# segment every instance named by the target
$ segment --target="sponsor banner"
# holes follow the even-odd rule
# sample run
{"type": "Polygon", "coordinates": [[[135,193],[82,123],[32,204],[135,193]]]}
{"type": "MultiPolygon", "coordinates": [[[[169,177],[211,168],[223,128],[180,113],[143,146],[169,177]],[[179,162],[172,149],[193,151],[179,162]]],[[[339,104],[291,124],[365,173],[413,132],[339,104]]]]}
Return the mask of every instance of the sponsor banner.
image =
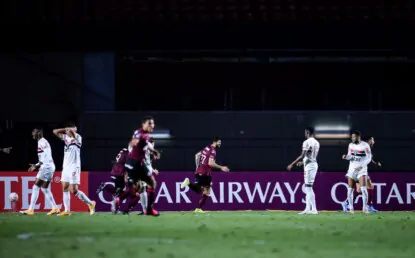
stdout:
{"type": "MultiPolygon", "coordinates": [[[[207,202],[204,208],[210,210],[303,210],[305,206],[305,197],[303,181],[303,173],[299,172],[239,172],[221,173],[213,173],[213,184],[211,197],[207,202]]],[[[414,210],[415,202],[415,173],[382,172],[372,174],[374,189],[374,201],[375,207],[381,210],[414,210]]],[[[183,211],[192,210],[197,206],[200,196],[188,189],[180,189],[180,185],[186,176],[193,180],[193,172],[161,172],[157,179],[158,183],[156,207],[161,211],[183,211]]],[[[314,189],[316,195],[317,209],[322,210],[341,210],[341,203],[346,199],[347,185],[345,173],[331,172],[319,172],[316,178],[314,189]]],[[[97,201],[97,211],[110,211],[111,194],[106,193],[96,194],[95,191],[101,182],[111,183],[108,172],[89,172],[89,190],[91,198],[97,201]]],[[[357,197],[355,206],[356,210],[361,209],[361,197],[357,197]]],[[[136,209],[141,209],[140,204],[136,209]]]]}
{"type": "MultiPolygon", "coordinates": [[[[0,212],[4,212],[11,211],[12,207],[8,199],[10,193],[15,192],[20,196],[17,204],[17,209],[28,209],[30,202],[31,194],[33,185],[36,179],[37,172],[0,172],[0,212]]],[[[55,172],[53,179],[50,185],[55,201],[62,210],[63,206],[62,201],[63,197],[62,187],[60,182],[61,176],[61,172],[55,172]]],[[[50,204],[45,200],[45,196],[41,190],[35,207],[35,211],[47,211],[51,209],[50,204]]],[[[86,211],[88,210],[87,206],[76,197],[71,195],[71,211],[86,211]]],[[[81,172],[81,184],[79,188],[87,194],[88,194],[88,172],[81,172]]]]}

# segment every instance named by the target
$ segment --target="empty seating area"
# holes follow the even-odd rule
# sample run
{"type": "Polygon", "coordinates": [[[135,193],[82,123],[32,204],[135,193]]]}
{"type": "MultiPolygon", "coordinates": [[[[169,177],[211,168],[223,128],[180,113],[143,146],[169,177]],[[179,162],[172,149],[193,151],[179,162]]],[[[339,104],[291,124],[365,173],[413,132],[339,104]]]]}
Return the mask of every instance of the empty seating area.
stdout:
{"type": "Polygon", "coordinates": [[[148,22],[155,23],[190,22],[212,23],[233,22],[253,23],[294,22],[337,22],[341,23],[364,22],[382,22],[386,23],[403,22],[411,22],[415,20],[414,2],[410,0],[396,0],[392,1],[386,0],[317,0],[121,0],[113,1],[91,0],[74,0],[50,1],[40,0],[26,3],[23,7],[18,1],[9,5],[5,18],[11,23],[38,22],[46,22],[50,21],[58,23],[95,24],[100,22],[111,23],[144,23],[148,22]]]}

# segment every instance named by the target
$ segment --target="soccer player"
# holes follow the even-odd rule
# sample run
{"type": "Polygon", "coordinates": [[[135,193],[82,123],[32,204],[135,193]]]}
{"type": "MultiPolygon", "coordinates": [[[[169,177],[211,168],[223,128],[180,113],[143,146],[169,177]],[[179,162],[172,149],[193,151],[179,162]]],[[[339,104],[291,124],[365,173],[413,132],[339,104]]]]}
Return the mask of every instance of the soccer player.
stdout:
{"type": "Polygon", "coordinates": [[[229,172],[229,168],[226,166],[218,165],[215,160],[216,158],[216,149],[221,147],[221,138],[216,137],[210,145],[206,147],[195,155],[196,170],[195,175],[195,182],[191,183],[189,178],[185,178],[181,185],[182,189],[188,186],[191,190],[197,193],[202,193],[202,195],[197,208],[193,212],[200,213],[205,213],[202,209],[207,200],[210,195],[211,188],[212,182],[212,169],[218,169],[224,172],[229,172]]]}
{"type": "MultiPolygon", "coordinates": [[[[373,184],[370,177],[368,175],[367,179],[368,199],[368,210],[372,212],[378,212],[378,210],[374,208],[373,204],[374,188],[373,184]]],[[[375,140],[373,136],[368,136],[366,141],[372,149],[375,143],[375,140]]],[[[355,198],[357,198],[361,193],[360,184],[356,182],[356,193],[355,198]]],[[[341,204],[344,212],[348,212],[348,202],[347,200],[341,204]]],[[[375,161],[373,158],[373,150],[372,153],[372,159],[371,163],[375,164],[376,166],[381,167],[381,163],[379,161],[375,161]]]]}
{"type": "Polygon", "coordinates": [[[28,209],[19,213],[29,215],[34,215],[34,211],[35,207],[39,194],[39,190],[41,189],[52,208],[50,212],[46,215],[51,215],[58,214],[60,211],[58,207],[55,202],[53,195],[49,187],[49,185],[53,178],[53,175],[55,171],[55,167],[52,155],[52,151],[49,143],[43,136],[43,128],[38,127],[32,130],[32,135],[33,139],[37,141],[38,145],[37,149],[38,157],[38,163],[34,164],[30,164],[28,171],[32,172],[38,169],[35,184],[33,185],[30,204],[28,209]]]}
{"type": "Polygon", "coordinates": [[[148,199],[147,208],[147,215],[157,216],[160,214],[153,208],[153,204],[155,200],[155,194],[154,190],[155,184],[154,177],[151,177],[148,165],[147,167],[144,161],[146,152],[145,148],[147,147],[150,152],[157,158],[159,158],[160,154],[153,146],[150,142],[150,133],[153,132],[155,125],[154,119],[151,117],[146,117],[142,121],[141,126],[142,127],[135,131],[132,137],[131,144],[132,148],[128,155],[127,160],[125,165],[128,176],[128,183],[130,187],[134,186],[138,189],[140,180],[145,182],[145,183],[152,188],[147,188],[148,199]]]}
{"type": "Polygon", "coordinates": [[[368,198],[367,184],[368,170],[367,166],[372,160],[371,150],[369,144],[361,140],[361,133],[358,131],[354,131],[351,136],[351,142],[348,147],[348,154],[341,156],[345,160],[350,160],[348,171],[346,175],[348,179],[348,184],[347,199],[350,213],[354,213],[353,200],[353,194],[356,182],[359,182],[362,195],[363,204],[362,205],[362,211],[365,213],[369,213],[367,202],[368,198]]]}
{"type": "Polygon", "coordinates": [[[318,168],[317,158],[320,147],[319,143],[314,137],[314,129],[310,127],[305,129],[305,136],[306,140],[302,143],[302,151],[300,155],[292,162],[287,166],[287,170],[291,171],[292,167],[297,164],[299,166],[304,165],[304,179],[306,195],[306,207],[304,211],[300,213],[300,215],[307,214],[314,215],[319,214],[316,207],[315,194],[313,190],[313,183],[314,183],[318,168]]]}
{"type": "MultiPolygon", "coordinates": [[[[158,169],[153,168],[153,163],[152,161],[160,157],[155,157],[151,152],[147,146],[145,149],[146,150],[146,154],[144,162],[145,164],[148,168],[149,173],[151,173],[152,180],[154,181],[154,187],[158,186],[157,185],[157,181],[155,179],[155,175],[156,177],[159,173],[158,169]]],[[[150,186],[147,186],[145,182],[142,182],[141,186],[140,187],[140,200],[142,208],[142,212],[138,214],[140,215],[144,215],[146,214],[147,206],[147,188],[150,188],[150,186]]],[[[155,147],[155,143],[154,138],[150,137],[149,143],[153,145],[153,149],[155,147]]],[[[155,191],[155,188],[151,190],[155,191]]]]}
{"type": "Polygon", "coordinates": [[[110,193],[113,197],[111,204],[111,212],[116,213],[119,207],[120,200],[116,198],[120,196],[120,195],[127,196],[127,194],[123,192],[125,185],[125,164],[128,154],[128,148],[122,148],[115,158],[115,162],[110,173],[110,177],[114,185],[110,184],[106,184],[102,182],[97,190],[97,194],[103,191],[110,193]]]}
{"type": "Polygon", "coordinates": [[[79,190],[81,167],[80,153],[82,145],[82,137],[77,133],[77,129],[76,125],[71,123],[66,128],[54,129],[53,133],[63,141],[65,145],[64,148],[64,155],[62,175],[61,179],[63,191],[63,201],[65,210],[58,214],[58,216],[71,216],[70,203],[70,192],[76,196],[82,201],[87,204],[91,215],[95,213],[96,202],[89,199],[83,191],[79,190]]]}

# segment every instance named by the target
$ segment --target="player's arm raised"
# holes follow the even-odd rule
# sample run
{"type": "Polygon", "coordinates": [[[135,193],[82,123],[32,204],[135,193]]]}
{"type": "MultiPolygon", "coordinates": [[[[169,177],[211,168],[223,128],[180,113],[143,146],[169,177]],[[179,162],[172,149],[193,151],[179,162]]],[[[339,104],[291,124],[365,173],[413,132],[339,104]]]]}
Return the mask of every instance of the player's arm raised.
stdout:
{"type": "Polygon", "coordinates": [[[218,165],[213,157],[210,157],[208,163],[209,166],[216,169],[222,170],[224,172],[229,172],[229,168],[226,166],[224,166],[218,165]]]}
{"type": "Polygon", "coordinates": [[[64,140],[65,135],[66,131],[66,128],[57,128],[59,129],[54,129],[53,131],[54,135],[55,135],[62,140],[64,140]]]}

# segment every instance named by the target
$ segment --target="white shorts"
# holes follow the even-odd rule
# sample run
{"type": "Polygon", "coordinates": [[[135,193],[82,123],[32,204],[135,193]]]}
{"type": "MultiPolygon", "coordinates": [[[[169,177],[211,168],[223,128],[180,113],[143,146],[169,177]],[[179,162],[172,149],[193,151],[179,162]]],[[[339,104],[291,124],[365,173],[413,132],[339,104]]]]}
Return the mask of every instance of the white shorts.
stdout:
{"type": "Polygon", "coordinates": [[[358,182],[360,177],[365,176],[369,177],[368,176],[368,172],[367,168],[363,168],[359,171],[357,172],[356,173],[355,168],[350,168],[347,173],[346,176],[348,178],[350,178],[357,182],[358,182]]]}
{"type": "Polygon", "coordinates": [[[71,166],[63,168],[61,179],[61,182],[65,182],[74,185],[79,185],[80,183],[80,168],[75,166],[71,166]]]}
{"type": "Polygon", "coordinates": [[[312,184],[314,183],[318,168],[318,164],[316,163],[309,163],[311,164],[307,164],[304,168],[304,183],[307,184],[312,184]]]}
{"type": "Polygon", "coordinates": [[[49,182],[52,181],[54,172],[55,172],[55,165],[51,164],[53,165],[49,165],[43,166],[43,165],[40,167],[38,172],[36,178],[41,180],[45,182],[49,182]]]}

